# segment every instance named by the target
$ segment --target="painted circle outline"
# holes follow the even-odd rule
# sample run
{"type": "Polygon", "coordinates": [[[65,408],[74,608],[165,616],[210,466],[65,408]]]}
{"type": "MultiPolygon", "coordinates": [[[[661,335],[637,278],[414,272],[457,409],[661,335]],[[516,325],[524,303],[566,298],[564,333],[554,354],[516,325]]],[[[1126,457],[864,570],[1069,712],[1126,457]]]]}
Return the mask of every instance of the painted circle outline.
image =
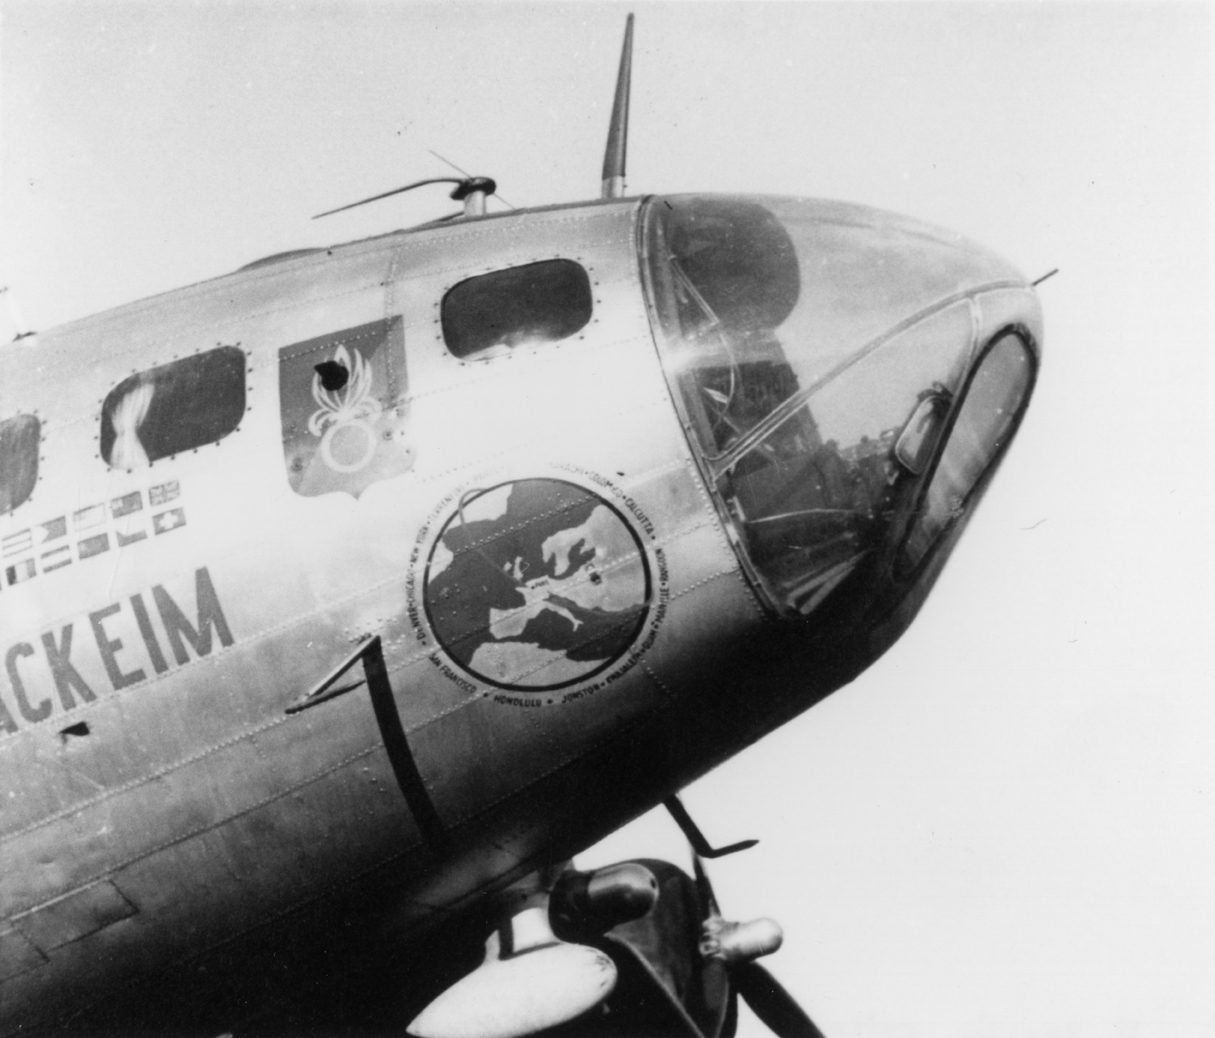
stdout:
{"type": "Polygon", "coordinates": [[[359,472],[369,465],[375,454],[378,444],[376,433],[366,421],[357,418],[349,421],[331,425],[321,439],[320,450],[323,459],[332,471],[344,474],[359,472]],[[338,432],[347,429],[356,429],[366,436],[368,445],[363,457],[355,463],[341,463],[332,457],[332,446],[338,432]]]}
{"type": "Polygon", "coordinates": [[[619,508],[598,493],[572,481],[543,476],[504,480],[481,490],[472,499],[464,500],[461,494],[453,511],[443,522],[427,555],[421,590],[421,604],[436,643],[456,667],[488,687],[526,694],[542,695],[564,689],[590,680],[608,670],[622,660],[644,630],[651,615],[654,598],[653,575],[644,544],[638,533],[619,508]],[[429,593],[430,570],[434,554],[454,518],[471,502],[504,486],[533,481],[555,483],[571,487],[604,505],[611,511],[629,534],[637,549],[645,578],[644,607],[624,649],[594,669],[567,681],[556,684],[540,686],[512,685],[489,679],[462,663],[448,648],[438,629],[430,608],[429,593]]]}

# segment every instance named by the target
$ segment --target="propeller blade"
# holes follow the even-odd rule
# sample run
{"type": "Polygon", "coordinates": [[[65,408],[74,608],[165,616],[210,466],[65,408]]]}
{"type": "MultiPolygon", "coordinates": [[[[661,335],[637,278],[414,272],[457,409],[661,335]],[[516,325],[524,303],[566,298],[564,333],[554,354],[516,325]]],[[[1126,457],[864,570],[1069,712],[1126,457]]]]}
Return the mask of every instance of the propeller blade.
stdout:
{"type": "Polygon", "coordinates": [[[732,966],[729,971],[730,980],[735,989],[760,1020],[779,1038],[826,1038],[823,1034],[787,991],[768,970],[754,962],[743,962],[732,966]]]}
{"type": "Polygon", "coordinates": [[[693,866],[701,920],[705,920],[712,916],[720,916],[720,910],[712,886],[705,869],[700,855],[693,852],[693,866]]]}
{"type": "MultiPolygon", "coordinates": [[[[694,845],[692,859],[699,913],[703,922],[699,950],[706,963],[724,965],[733,992],[741,997],[771,1032],[780,1038],[826,1038],[787,991],[766,969],[755,962],[755,958],[774,952],[780,947],[782,936],[779,925],[769,919],[760,919],[740,925],[723,919],[697,843],[708,845],[678,799],[672,795],[664,803],[694,845]]],[[[754,845],[758,841],[747,841],[740,845],[724,849],[720,854],[754,845]]]]}

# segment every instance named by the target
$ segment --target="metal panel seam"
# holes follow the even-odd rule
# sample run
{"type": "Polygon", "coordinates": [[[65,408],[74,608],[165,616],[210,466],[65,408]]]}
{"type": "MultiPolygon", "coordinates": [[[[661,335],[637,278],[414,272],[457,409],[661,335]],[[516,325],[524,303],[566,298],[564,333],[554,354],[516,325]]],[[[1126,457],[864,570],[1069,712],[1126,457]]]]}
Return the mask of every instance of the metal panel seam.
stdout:
{"type": "Polygon", "coordinates": [[[43,900],[10,913],[6,918],[15,921],[68,896],[102,879],[113,877],[121,870],[136,862],[152,856],[168,848],[186,841],[204,833],[220,828],[234,820],[244,816],[326,778],[332,774],[383,748],[382,740],[377,742],[331,766],[323,771],[284,790],[266,797],[216,821],[198,826],[119,862],[109,865],[105,869],[74,884],[43,900]]]}

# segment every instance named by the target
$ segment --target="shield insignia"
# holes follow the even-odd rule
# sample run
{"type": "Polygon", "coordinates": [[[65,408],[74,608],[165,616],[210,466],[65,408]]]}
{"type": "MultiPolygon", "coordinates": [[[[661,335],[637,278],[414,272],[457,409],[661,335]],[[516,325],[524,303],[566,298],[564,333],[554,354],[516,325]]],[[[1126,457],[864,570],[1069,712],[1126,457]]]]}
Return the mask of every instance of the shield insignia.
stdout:
{"type": "Polygon", "coordinates": [[[280,400],[284,454],[288,480],[293,490],[306,497],[345,491],[356,498],[372,483],[407,472],[413,465],[414,451],[408,440],[407,381],[401,318],[396,316],[280,348],[280,400]]]}

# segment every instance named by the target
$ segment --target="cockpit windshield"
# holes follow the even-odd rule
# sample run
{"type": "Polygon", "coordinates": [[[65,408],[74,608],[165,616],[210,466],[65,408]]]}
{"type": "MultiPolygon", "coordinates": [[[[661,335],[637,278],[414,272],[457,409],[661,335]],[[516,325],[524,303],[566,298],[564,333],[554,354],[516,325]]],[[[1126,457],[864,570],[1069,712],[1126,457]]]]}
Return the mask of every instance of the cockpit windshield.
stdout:
{"type": "Polygon", "coordinates": [[[756,570],[783,607],[810,613],[888,533],[896,515],[917,500],[907,486],[926,476],[973,356],[975,331],[968,297],[976,286],[1008,279],[1008,270],[979,251],[923,231],[919,225],[875,224],[872,214],[849,206],[784,199],[687,196],[651,201],[646,218],[647,274],[662,358],[686,423],[756,570]]]}

